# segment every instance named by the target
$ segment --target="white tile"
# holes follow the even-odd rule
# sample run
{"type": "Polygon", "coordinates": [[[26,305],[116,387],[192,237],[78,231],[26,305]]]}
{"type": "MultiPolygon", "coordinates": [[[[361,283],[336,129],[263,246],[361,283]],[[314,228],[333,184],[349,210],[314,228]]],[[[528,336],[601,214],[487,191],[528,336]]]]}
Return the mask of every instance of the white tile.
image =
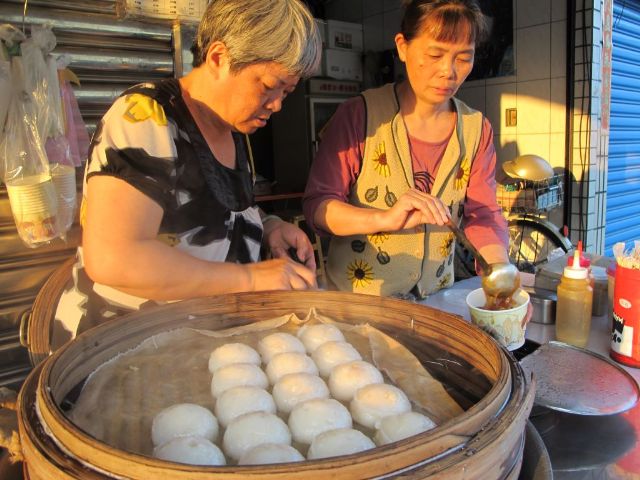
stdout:
{"type": "MultiPolygon", "coordinates": [[[[582,212],[587,218],[591,217],[592,221],[586,224],[589,225],[593,225],[595,221],[595,197],[591,197],[586,200],[582,202],[582,212]]],[[[581,201],[577,198],[573,198],[572,201],[572,212],[577,214],[580,210],[579,209],[581,201]]]]}
{"type": "Polygon", "coordinates": [[[512,134],[504,134],[500,135],[494,135],[494,144],[496,151],[496,180],[500,183],[504,183],[508,178],[502,169],[502,165],[504,162],[512,160],[518,156],[518,152],[517,137],[512,134]]]}
{"type": "Polygon", "coordinates": [[[395,48],[395,43],[394,39],[396,34],[400,31],[400,26],[403,12],[399,9],[384,12],[383,21],[383,44],[385,49],[395,48]]]}
{"type": "Polygon", "coordinates": [[[564,169],[566,164],[565,160],[566,156],[566,138],[564,134],[553,133],[549,135],[550,146],[549,149],[549,157],[546,159],[554,169],[557,168],[564,169]]]}
{"type": "Polygon", "coordinates": [[[461,88],[462,88],[482,87],[486,86],[486,79],[475,79],[473,80],[468,80],[464,82],[461,88]]]}
{"type": "Polygon", "coordinates": [[[517,141],[518,155],[533,154],[540,156],[546,160],[549,158],[549,134],[517,134],[517,141]]]}
{"type": "MultiPolygon", "coordinates": [[[[575,24],[576,28],[580,28],[584,25],[590,26],[594,25],[594,10],[588,8],[585,10],[578,6],[576,6],[575,24]]],[[[598,24],[595,26],[598,27],[598,24]]]]}
{"type": "Polygon", "coordinates": [[[371,51],[378,52],[385,49],[384,34],[384,19],[382,14],[378,14],[376,15],[365,18],[363,24],[364,46],[365,51],[371,51]]]}
{"type": "Polygon", "coordinates": [[[486,98],[485,87],[465,87],[460,89],[456,95],[457,97],[471,107],[484,113],[485,113],[485,106],[486,98]]]}
{"type": "Polygon", "coordinates": [[[553,0],[551,3],[551,20],[554,21],[563,20],[567,18],[567,0],[553,0]]]}
{"type": "Polygon", "coordinates": [[[362,23],[362,14],[363,10],[362,5],[363,0],[340,0],[338,1],[334,1],[327,4],[325,10],[327,19],[333,19],[348,22],[362,23]]]}
{"type": "Polygon", "coordinates": [[[516,30],[517,42],[516,64],[518,81],[523,81],[550,78],[550,24],[546,24],[533,27],[520,29],[516,30]]]}
{"type": "Polygon", "coordinates": [[[566,77],[560,77],[551,79],[550,106],[550,133],[560,133],[564,134],[566,130],[566,77]]]}
{"type": "Polygon", "coordinates": [[[384,0],[363,0],[362,7],[363,21],[367,19],[367,17],[379,14],[384,11],[384,0]]]}
{"type": "Polygon", "coordinates": [[[494,85],[514,83],[517,81],[517,77],[514,73],[514,75],[502,76],[497,77],[493,77],[485,79],[486,85],[494,85]]]}
{"type": "Polygon", "coordinates": [[[495,134],[511,132],[517,132],[517,126],[506,127],[506,110],[512,108],[517,108],[516,82],[508,84],[487,85],[486,90],[486,115],[493,127],[495,134]]]}
{"type": "Polygon", "coordinates": [[[566,57],[566,21],[551,22],[551,42],[550,46],[551,56],[550,73],[552,78],[562,76],[566,76],[567,72],[566,57]]]}
{"type": "Polygon", "coordinates": [[[593,249],[596,245],[596,235],[597,231],[593,229],[591,229],[587,231],[587,237],[586,242],[587,248],[593,249]]]}
{"type": "Polygon", "coordinates": [[[516,0],[516,28],[519,28],[547,23],[551,22],[551,0],[516,0]]]}
{"type": "Polygon", "coordinates": [[[548,134],[550,131],[550,80],[537,80],[528,82],[519,82],[517,86],[517,97],[518,119],[517,131],[518,135],[523,134],[548,134]]]}
{"type": "Polygon", "coordinates": [[[581,111],[580,107],[582,103],[582,97],[589,98],[591,93],[591,88],[590,84],[584,81],[580,80],[576,80],[574,83],[574,94],[575,104],[574,111],[579,114],[581,111]]]}

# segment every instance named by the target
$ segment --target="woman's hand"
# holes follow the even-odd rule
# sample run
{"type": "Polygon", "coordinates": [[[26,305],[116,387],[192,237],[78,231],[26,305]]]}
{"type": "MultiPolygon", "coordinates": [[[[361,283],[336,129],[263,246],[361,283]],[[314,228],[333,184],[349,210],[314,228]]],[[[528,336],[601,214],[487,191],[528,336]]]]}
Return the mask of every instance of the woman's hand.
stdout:
{"type": "Polygon", "coordinates": [[[533,313],[533,307],[531,303],[528,304],[528,305],[526,314],[521,323],[522,328],[526,328],[527,323],[528,324],[532,317],[533,313]]]}
{"type": "Polygon", "coordinates": [[[392,232],[413,227],[424,224],[444,225],[450,218],[450,214],[448,209],[439,198],[430,195],[415,189],[411,189],[405,192],[389,210],[384,211],[381,215],[382,228],[378,230],[392,232]]]}
{"type": "Polygon", "coordinates": [[[309,239],[301,229],[290,223],[277,219],[269,219],[264,225],[265,238],[266,244],[269,248],[274,258],[291,258],[288,251],[293,248],[300,262],[314,273],[314,279],[313,286],[315,286],[315,277],[316,265],[314,251],[309,239]]]}
{"type": "Polygon", "coordinates": [[[312,270],[288,257],[284,258],[277,258],[247,265],[250,277],[250,291],[281,290],[302,290],[317,287],[315,268],[312,270]]]}

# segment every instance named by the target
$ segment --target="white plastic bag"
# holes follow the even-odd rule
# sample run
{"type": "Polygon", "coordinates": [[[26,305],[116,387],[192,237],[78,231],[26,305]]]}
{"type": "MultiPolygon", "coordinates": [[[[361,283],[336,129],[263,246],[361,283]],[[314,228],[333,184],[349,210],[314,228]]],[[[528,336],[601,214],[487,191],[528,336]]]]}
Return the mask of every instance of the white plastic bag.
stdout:
{"type": "Polygon", "coordinates": [[[0,147],[0,156],[3,166],[3,178],[7,188],[14,220],[20,237],[25,244],[32,248],[52,240],[60,235],[57,213],[58,208],[55,188],[52,180],[46,155],[44,151],[33,112],[33,101],[26,92],[14,91],[10,103],[5,129],[0,147]]]}

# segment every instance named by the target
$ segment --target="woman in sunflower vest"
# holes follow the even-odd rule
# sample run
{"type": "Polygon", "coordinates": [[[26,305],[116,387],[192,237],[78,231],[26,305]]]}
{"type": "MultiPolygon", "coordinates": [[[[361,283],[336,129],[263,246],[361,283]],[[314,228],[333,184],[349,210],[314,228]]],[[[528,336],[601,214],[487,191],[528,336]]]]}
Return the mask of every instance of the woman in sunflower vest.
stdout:
{"type": "Polygon", "coordinates": [[[406,64],[407,80],[367,91],[341,105],[327,127],[312,167],[304,198],[304,214],[318,233],[332,235],[326,269],[331,283],[341,290],[380,295],[404,295],[410,293],[423,297],[453,284],[454,236],[445,225],[448,219],[462,225],[470,240],[490,263],[507,263],[508,228],[496,201],[495,165],[496,159],[491,126],[487,119],[453,96],[472,70],[476,43],[484,36],[486,28],[484,16],[475,0],[414,0],[406,2],[401,31],[395,38],[399,59],[406,64]]]}
{"type": "Polygon", "coordinates": [[[232,292],[283,289],[303,289],[316,286],[314,250],[303,231],[273,216],[265,216],[254,203],[251,153],[246,135],[264,126],[271,114],[280,110],[284,97],[293,90],[301,77],[310,76],[316,68],[321,54],[321,40],[313,17],[299,0],[212,0],[202,18],[194,47],[194,69],[184,77],[137,85],[123,93],[108,110],[93,136],[86,169],[81,216],[84,235],[72,281],[59,302],[55,320],[53,348],[91,326],[118,315],[154,303],[232,292]],[[259,262],[262,243],[274,258],[259,262]],[[294,262],[287,252],[293,247],[302,263],[294,262]]]}

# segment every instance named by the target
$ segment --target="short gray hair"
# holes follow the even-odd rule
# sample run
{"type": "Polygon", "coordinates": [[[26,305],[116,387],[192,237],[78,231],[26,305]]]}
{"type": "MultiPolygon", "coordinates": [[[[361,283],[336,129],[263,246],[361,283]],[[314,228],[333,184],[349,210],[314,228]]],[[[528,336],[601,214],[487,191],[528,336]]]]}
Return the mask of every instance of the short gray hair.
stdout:
{"type": "Polygon", "coordinates": [[[292,74],[302,77],[311,77],[320,62],[322,47],[320,35],[315,20],[305,5],[299,0],[211,0],[201,20],[192,50],[194,55],[193,66],[196,67],[204,63],[210,45],[217,40],[224,43],[229,53],[231,70],[236,71],[253,64],[264,62],[275,62],[281,65],[292,74]]]}

